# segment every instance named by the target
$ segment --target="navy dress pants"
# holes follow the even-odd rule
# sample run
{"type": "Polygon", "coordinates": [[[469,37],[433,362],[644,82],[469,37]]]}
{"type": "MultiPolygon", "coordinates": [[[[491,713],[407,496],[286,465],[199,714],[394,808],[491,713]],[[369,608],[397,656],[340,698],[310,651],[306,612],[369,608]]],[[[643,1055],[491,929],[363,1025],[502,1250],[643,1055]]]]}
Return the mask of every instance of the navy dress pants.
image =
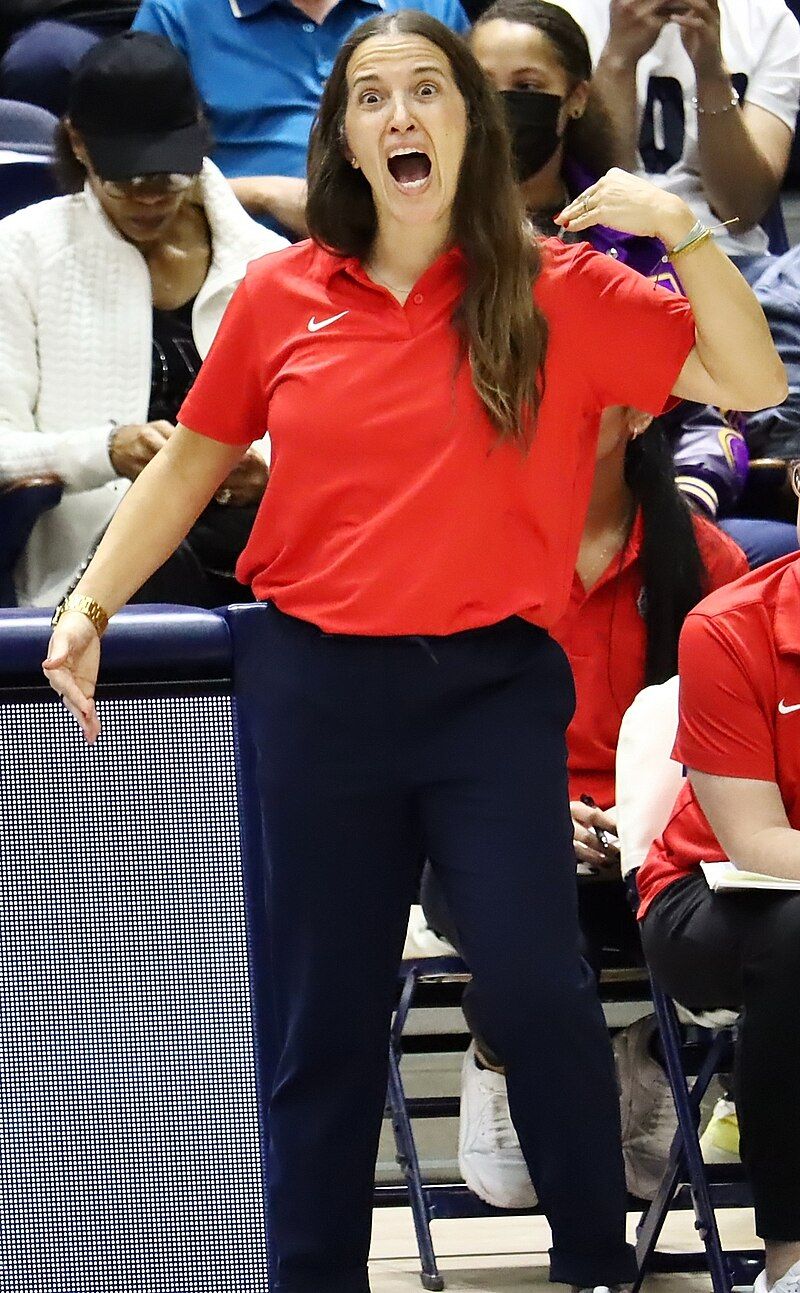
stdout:
{"type": "Polygon", "coordinates": [[[518,619],[450,636],[378,638],[329,635],[266,604],[234,616],[238,710],[255,746],[266,855],[266,890],[277,1059],[269,1105],[268,1234],[271,1293],[369,1293],[367,1270],[376,1153],[386,1093],[389,1025],[406,925],[423,855],[433,858],[492,1029],[491,1043],[505,1058],[511,1111],[535,1188],[552,1229],[551,1279],[581,1285],[613,1284],[633,1278],[635,1261],[624,1234],[626,1200],[616,1087],[608,1035],[591,974],[580,956],[573,845],[567,797],[565,731],[575,700],[567,658],[545,632],[518,619]]]}

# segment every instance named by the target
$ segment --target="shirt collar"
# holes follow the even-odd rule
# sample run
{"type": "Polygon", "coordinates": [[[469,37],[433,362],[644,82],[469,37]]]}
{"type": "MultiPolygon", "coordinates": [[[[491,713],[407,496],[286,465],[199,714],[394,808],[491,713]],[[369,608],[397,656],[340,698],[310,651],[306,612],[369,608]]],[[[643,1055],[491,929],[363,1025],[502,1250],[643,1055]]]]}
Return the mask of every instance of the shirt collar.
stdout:
{"type": "MultiPolygon", "coordinates": [[[[240,19],[254,16],[277,4],[282,4],[286,7],[293,8],[291,0],[228,0],[233,16],[240,19]]],[[[385,0],[337,0],[337,4],[362,3],[374,8],[385,9],[385,0]]]]}
{"type": "MultiPolygon", "coordinates": [[[[368,287],[378,287],[366,273],[360,258],[344,256],[317,245],[312,273],[326,288],[335,276],[343,274],[368,287]]],[[[426,288],[434,287],[452,280],[453,276],[461,272],[465,263],[465,256],[460,248],[454,247],[442,253],[418,280],[418,286],[425,284],[426,288]]]]}
{"type": "Polygon", "coordinates": [[[585,590],[576,569],[573,580],[573,595],[579,594],[582,601],[591,597],[617,578],[637,561],[640,555],[643,539],[643,521],[641,508],[637,508],[632,525],[626,542],[622,550],[612,558],[598,579],[589,590],[585,590]]]}
{"type": "Polygon", "coordinates": [[[795,558],[790,563],[781,578],[775,605],[774,626],[774,633],[777,650],[781,654],[800,655],[800,558],[795,558]]]}

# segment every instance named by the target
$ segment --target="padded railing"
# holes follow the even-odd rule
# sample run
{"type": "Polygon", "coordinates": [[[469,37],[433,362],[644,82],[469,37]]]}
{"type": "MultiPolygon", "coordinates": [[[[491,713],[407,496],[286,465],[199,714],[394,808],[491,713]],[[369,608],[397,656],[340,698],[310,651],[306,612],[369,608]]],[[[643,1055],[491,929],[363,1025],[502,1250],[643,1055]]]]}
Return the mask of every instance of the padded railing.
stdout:
{"type": "Polygon", "coordinates": [[[231,626],[237,613],[143,607],[116,616],[104,640],[99,706],[104,733],[91,749],[40,673],[49,635],[48,614],[28,608],[0,613],[0,1293],[258,1293],[267,1287],[261,1141],[256,1094],[270,1053],[257,1004],[264,1000],[261,862],[246,724],[237,727],[231,626]]]}

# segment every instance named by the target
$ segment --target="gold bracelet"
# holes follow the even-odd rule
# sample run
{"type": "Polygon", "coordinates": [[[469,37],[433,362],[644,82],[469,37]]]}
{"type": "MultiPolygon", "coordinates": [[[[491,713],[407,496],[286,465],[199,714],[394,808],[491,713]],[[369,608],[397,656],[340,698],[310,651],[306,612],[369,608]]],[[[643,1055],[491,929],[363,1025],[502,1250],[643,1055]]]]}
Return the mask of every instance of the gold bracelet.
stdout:
{"type": "Polygon", "coordinates": [[[96,630],[98,637],[102,637],[108,625],[109,617],[107,613],[99,603],[93,597],[73,593],[65,597],[55,609],[51,622],[53,628],[57,625],[62,615],[69,611],[76,611],[86,616],[90,621],[96,630]]]}
{"type": "Polygon", "coordinates": [[[706,227],[692,239],[672,250],[669,254],[669,259],[674,262],[676,258],[688,252],[697,248],[712,237],[712,230],[706,227]]]}

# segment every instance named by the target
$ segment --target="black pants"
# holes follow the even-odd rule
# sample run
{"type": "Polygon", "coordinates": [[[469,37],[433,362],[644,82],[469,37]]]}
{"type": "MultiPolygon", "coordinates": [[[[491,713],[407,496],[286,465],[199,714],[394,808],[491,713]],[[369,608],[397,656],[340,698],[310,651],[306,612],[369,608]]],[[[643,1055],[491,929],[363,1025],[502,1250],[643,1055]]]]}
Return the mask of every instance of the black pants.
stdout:
{"type": "Polygon", "coordinates": [[[580,957],[564,733],[573,709],[573,685],[564,652],[543,632],[515,618],[486,629],[440,638],[363,638],[328,635],[267,605],[239,617],[236,637],[238,696],[255,739],[267,854],[270,955],[279,1054],[270,1103],[268,1221],[271,1293],[368,1293],[367,1268],[376,1152],[386,1093],[389,1024],[410,902],[414,899],[421,856],[432,855],[492,1024],[491,1040],[506,1058],[510,1104],[528,1167],[552,1229],[551,1279],[584,1285],[612,1284],[633,1278],[633,1254],[624,1241],[625,1195],[617,1099],[609,1040],[590,972],[580,957]]]}
{"type": "Polygon", "coordinates": [[[713,894],[700,871],[674,883],[654,900],[641,926],[646,957],[658,981],[668,993],[690,1008],[742,1010],[735,1084],[741,1139],[741,1154],[753,1186],[757,1232],[764,1240],[800,1241],[800,894],[773,892],[713,894]]]}
{"type": "MultiPolygon", "coordinates": [[[[597,981],[608,953],[625,964],[641,965],[643,961],[638,927],[624,882],[620,879],[580,877],[578,883],[578,912],[581,937],[581,952],[597,981]]],[[[458,932],[434,866],[427,861],[422,874],[419,897],[428,926],[448,940],[465,959],[458,932]]],[[[504,1059],[490,1046],[491,1021],[484,1016],[484,1001],[472,980],[465,987],[461,1003],[467,1026],[483,1058],[493,1067],[504,1068],[504,1059]]]]}

